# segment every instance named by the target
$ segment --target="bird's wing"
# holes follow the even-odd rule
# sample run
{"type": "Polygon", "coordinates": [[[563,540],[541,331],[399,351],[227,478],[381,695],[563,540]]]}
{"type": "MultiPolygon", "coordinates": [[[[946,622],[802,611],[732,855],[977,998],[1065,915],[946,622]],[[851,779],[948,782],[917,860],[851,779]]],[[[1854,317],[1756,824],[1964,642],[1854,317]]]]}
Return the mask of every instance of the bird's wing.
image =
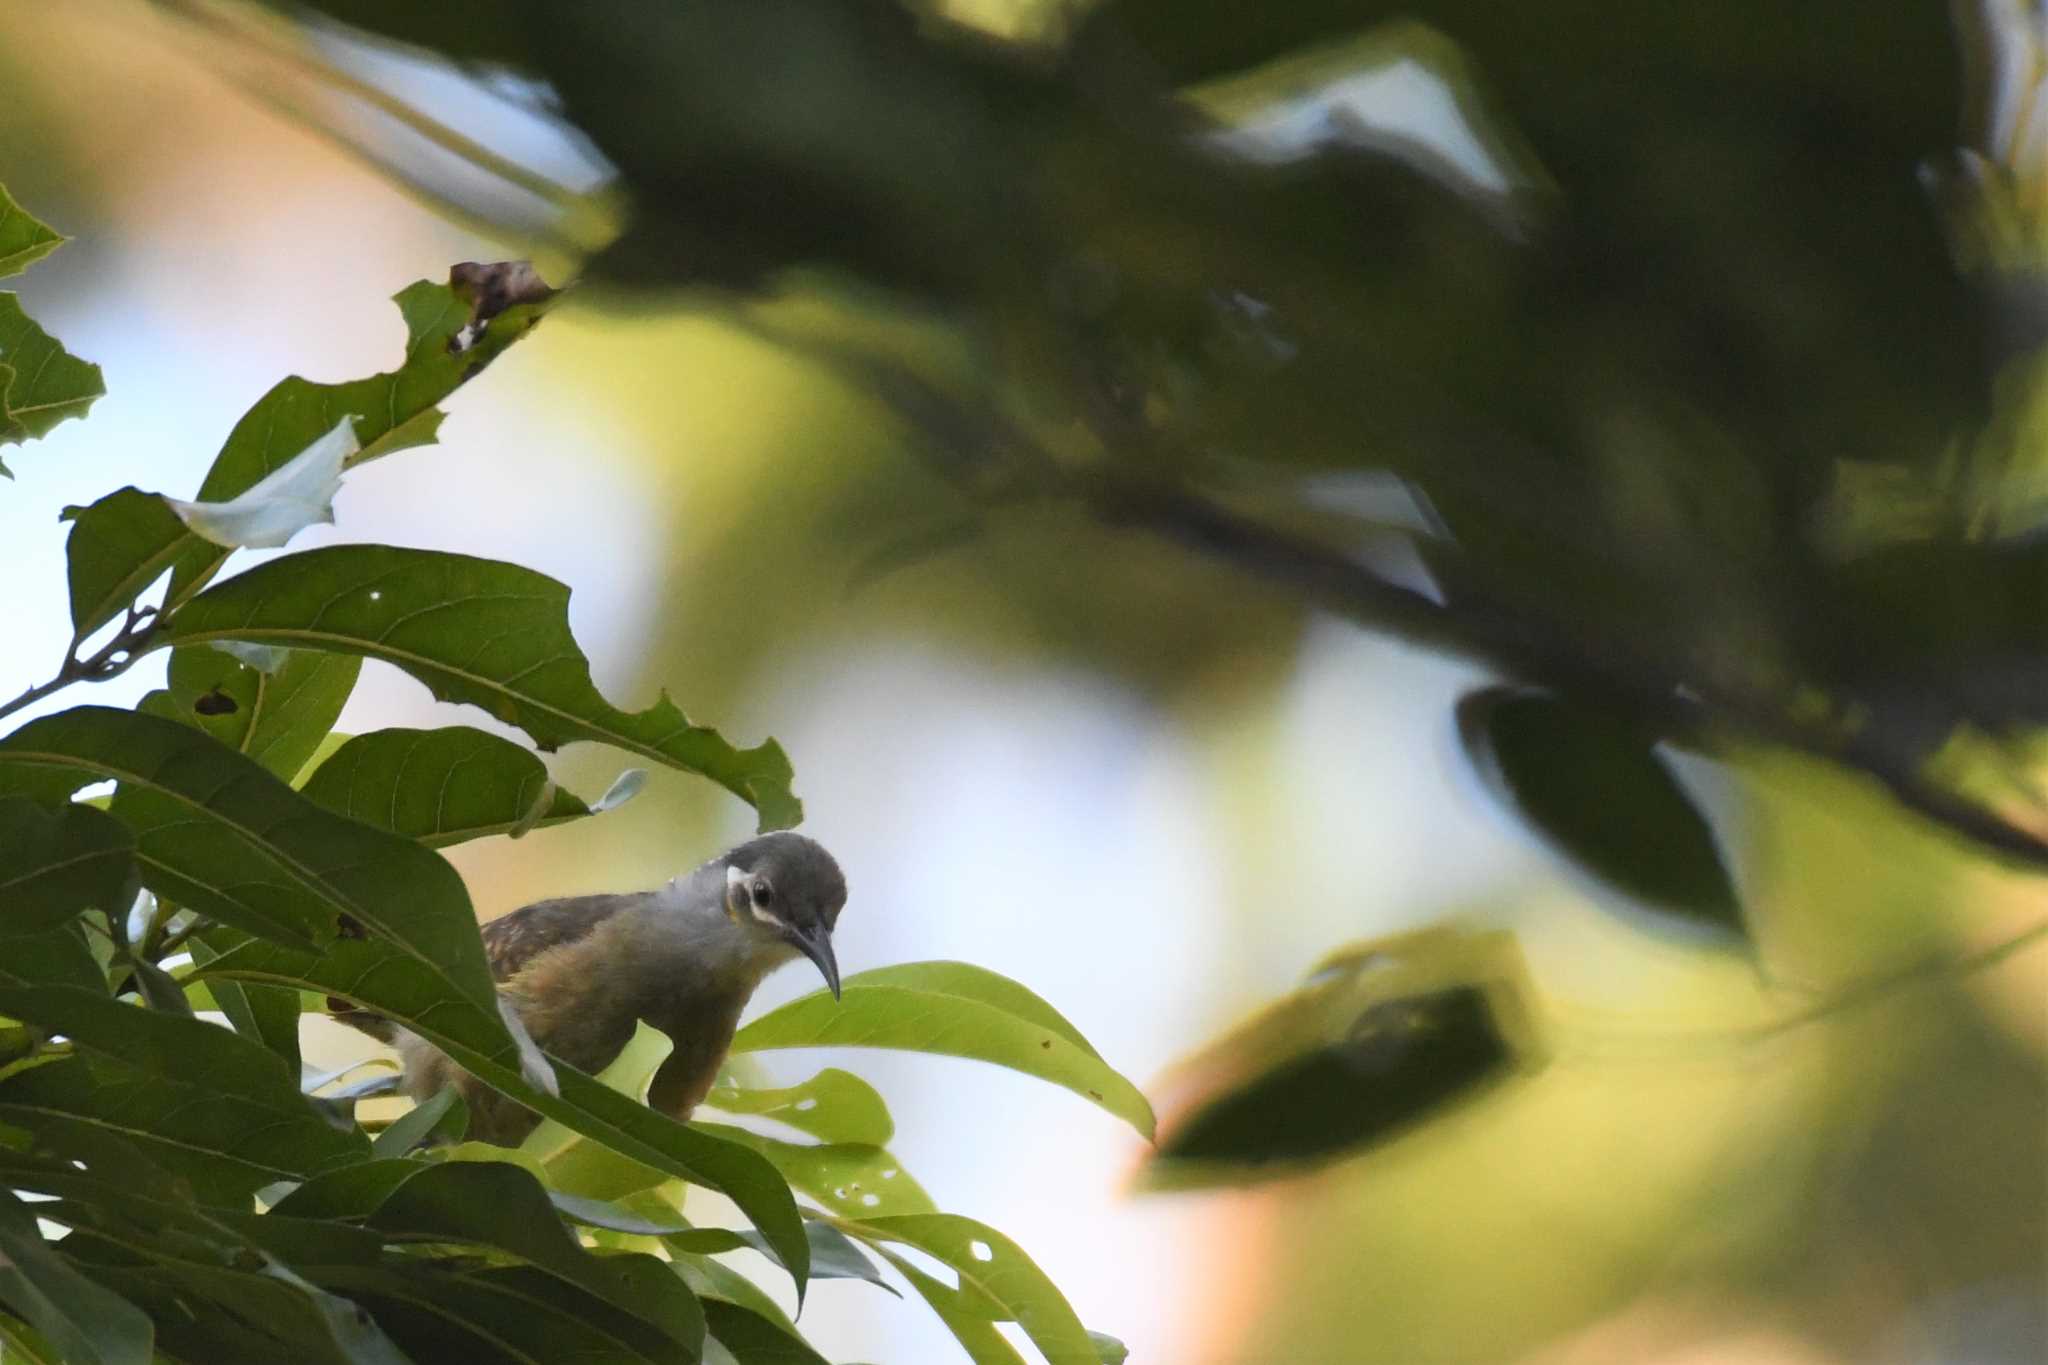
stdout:
{"type": "Polygon", "coordinates": [[[608,894],[539,901],[487,922],[480,928],[487,959],[495,980],[508,981],[543,951],[583,939],[605,920],[645,898],[637,894],[608,894]]]}

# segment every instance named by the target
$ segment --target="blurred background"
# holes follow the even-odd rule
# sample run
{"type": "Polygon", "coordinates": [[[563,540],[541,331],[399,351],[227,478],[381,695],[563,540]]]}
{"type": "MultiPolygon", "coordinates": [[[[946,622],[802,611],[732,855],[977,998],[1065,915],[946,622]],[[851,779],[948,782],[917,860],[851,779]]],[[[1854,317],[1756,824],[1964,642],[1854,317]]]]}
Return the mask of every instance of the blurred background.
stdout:
{"type": "MultiPolygon", "coordinates": [[[[1485,672],[1366,632],[1212,563],[1039,506],[990,519],[972,539],[878,560],[879,527],[951,506],[887,407],[711,298],[632,309],[599,291],[572,300],[451,403],[440,444],[353,472],[328,526],[293,546],[368,539],[521,561],[572,585],[571,621],[609,698],[638,708],[659,688],[740,743],[774,734],[793,758],[810,831],[838,854],[853,892],[838,938],[845,970],[934,957],[975,961],[1029,984],[1140,1084],[1300,979],[1331,946],[1443,920],[1516,932],[1538,987],[1549,1061],[1449,1117],[1320,1170],[1238,1189],[1136,1194],[1142,1143],[1066,1093],[970,1063],[877,1053],[769,1055],[790,1080],[828,1061],[872,1078],[897,1115],[896,1152],[943,1206],[998,1226],[1032,1253],[1091,1325],[1122,1337],[1137,1362],[1865,1362],[1982,1365],[2048,1360],[2048,953],[2018,954],[1968,977],[1924,979],[1793,1029],[1768,1026],[1901,964],[2010,939],[2048,914],[2039,881],[1995,870],[1840,774],[1765,754],[1687,773],[1717,820],[1760,943],[1758,961],[1644,931],[1610,893],[1568,873],[1493,805],[1458,757],[1451,708],[1485,672]]],[[[223,78],[184,23],[130,0],[0,8],[0,182],[73,241],[19,285],[33,314],[108,379],[93,415],[22,451],[1,494],[0,694],[43,679],[68,640],[60,511],[125,483],[187,495],[239,414],[284,373],[343,380],[392,365],[403,333],[388,295],[459,260],[501,258],[523,247],[452,223],[312,127],[223,78]]],[[[752,814],[707,784],[657,772],[641,798],[596,821],[452,850],[485,916],[552,895],[651,886],[745,835],[752,814]]],[[[579,189],[606,174],[595,152],[430,64],[386,53],[364,61],[384,87],[579,189]]],[[[1409,61],[1363,62],[1341,91],[1349,117],[1431,148],[1479,185],[1501,174],[1439,80],[1409,61]]],[[[958,1350],[921,1308],[839,1281],[813,1291],[802,1325],[832,1359],[924,1363],[958,1350]]],[[[339,728],[488,722],[371,663],[339,728]]],[[[1328,124],[1276,102],[1236,126],[1253,155],[1328,124]]],[[[618,758],[583,745],[549,759],[558,782],[592,797],[617,774],[618,758]]],[[[1339,509],[1379,508],[1385,489],[1339,476],[1310,491],[1339,509]]],[[[162,681],[143,665],[89,699],[129,703],[162,681]]],[[[764,989],[756,1011],[810,988],[793,972],[764,989]]],[[[332,1036],[309,1041],[309,1061],[354,1055],[332,1036]]],[[[877,305],[872,326],[917,330],[877,305]]]]}

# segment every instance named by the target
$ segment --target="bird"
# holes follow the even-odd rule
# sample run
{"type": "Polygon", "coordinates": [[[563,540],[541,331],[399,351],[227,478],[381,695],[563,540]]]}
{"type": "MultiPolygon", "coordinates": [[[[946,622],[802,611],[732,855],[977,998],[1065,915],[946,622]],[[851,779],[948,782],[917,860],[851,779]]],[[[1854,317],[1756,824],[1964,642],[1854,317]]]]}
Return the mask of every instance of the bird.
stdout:
{"type": "MultiPolygon", "coordinates": [[[[549,1055],[587,1073],[598,1073],[625,1048],[641,1019],[668,1036],[675,1046],[651,1081],[647,1103],[677,1119],[687,1119],[715,1082],[746,1003],[769,972],[802,956],[815,965],[836,1000],[842,991],[832,935],[847,894],[838,862],[817,842],[795,832],[777,831],[749,840],[651,891],[542,900],[488,921],[480,930],[503,1013],[549,1055]]],[[[403,1068],[400,1089],[418,1102],[452,1084],[469,1109],[468,1137],[500,1145],[518,1145],[540,1120],[535,1112],[477,1081],[431,1043],[390,1020],[335,999],[330,1004],[336,1019],[397,1048],[403,1068]]]]}

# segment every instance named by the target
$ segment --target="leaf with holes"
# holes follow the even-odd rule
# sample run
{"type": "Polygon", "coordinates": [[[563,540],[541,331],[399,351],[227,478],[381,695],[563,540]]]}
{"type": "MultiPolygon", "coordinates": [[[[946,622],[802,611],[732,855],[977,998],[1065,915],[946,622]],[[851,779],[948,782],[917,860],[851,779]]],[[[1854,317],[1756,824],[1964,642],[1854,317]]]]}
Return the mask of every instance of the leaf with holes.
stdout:
{"type": "Polygon", "coordinates": [[[803,1191],[833,1211],[854,1217],[935,1211],[936,1205],[889,1151],[875,1145],[847,1143],[809,1144],[789,1143],[731,1126],[699,1122],[696,1128],[750,1148],[764,1156],[791,1186],[803,1191]]]}
{"type": "Polygon", "coordinates": [[[180,609],[166,626],[164,643],[239,642],[277,647],[322,649],[380,659],[411,673],[442,700],[474,704],[524,730],[545,750],[577,740],[605,743],[716,781],[757,808],[762,828],[781,828],[801,820],[786,756],[772,740],[753,749],[737,750],[713,730],[693,725],[665,696],[641,713],[618,711],[597,690],[568,625],[569,589],[558,581],[516,565],[458,555],[383,546],[334,546],[277,558],[208,590],[180,609]]]}
{"type": "Polygon", "coordinates": [[[362,663],[357,657],[309,651],[286,651],[274,671],[264,672],[216,649],[190,647],[172,650],[166,688],[147,694],[137,708],[199,728],[229,747],[250,756],[280,778],[290,781],[302,770],[328,734],[353,691],[362,663]]]}
{"type": "Polygon", "coordinates": [[[733,1052],[795,1047],[862,1046],[921,1051],[991,1062],[1057,1084],[1091,1100],[1150,1138],[1154,1122],[1150,1106],[1134,1085],[1102,1060],[1071,1023],[1022,985],[981,968],[955,961],[903,964],[858,974],[845,980],[840,1001],[821,991],[798,999],[745,1026],[733,1040],[733,1052]]]}
{"type": "Polygon", "coordinates": [[[838,1068],[827,1068],[794,1087],[766,1089],[719,1085],[709,1092],[704,1103],[725,1113],[771,1119],[830,1143],[854,1143],[880,1146],[893,1136],[893,1123],[882,1097],[864,1080],[838,1068]]]}
{"type": "Polygon", "coordinates": [[[307,798],[337,813],[381,827],[431,847],[565,823],[593,813],[576,795],[554,786],[541,759],[528,750],[503,738],[469,727],[452,726],[433,730],[387,729],[353,737],[328,756],[302,788],[307,798]]]}

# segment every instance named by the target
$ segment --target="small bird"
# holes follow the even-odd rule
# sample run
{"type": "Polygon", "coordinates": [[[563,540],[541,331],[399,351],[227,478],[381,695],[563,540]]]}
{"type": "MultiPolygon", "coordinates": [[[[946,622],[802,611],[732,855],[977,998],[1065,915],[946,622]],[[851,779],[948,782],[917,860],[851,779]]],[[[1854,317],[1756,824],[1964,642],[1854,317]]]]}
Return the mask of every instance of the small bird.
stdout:
{"type": "MultiPolygon", "coordinates": [[[[814,962],[836,999],[841,991],[832,935],[847,892],[839,865],[821,845],[803,835],[777,831],[751,840],[652,891],[546,900],[517,909],[482,926],[484,946],[504,1011],[547,1053],[585,1072],[596,1073],[618,1056],[642,1019],[674,1040],[674,1049],[651,1080],[649,1104],[679,1119],[687,1118],[715,1081],[745,1005],[765,975],[801,955],[814,962]]],[[[404,1068],[402,1089],[418,1101],[453,1083],[468,1105],[470,1137],[515,1146],[537,1125],[539,1115],[483,1085],[425,1040],[372,1012],[342,1007],[335,1017],[399,1049],[404,1068]]]]}

